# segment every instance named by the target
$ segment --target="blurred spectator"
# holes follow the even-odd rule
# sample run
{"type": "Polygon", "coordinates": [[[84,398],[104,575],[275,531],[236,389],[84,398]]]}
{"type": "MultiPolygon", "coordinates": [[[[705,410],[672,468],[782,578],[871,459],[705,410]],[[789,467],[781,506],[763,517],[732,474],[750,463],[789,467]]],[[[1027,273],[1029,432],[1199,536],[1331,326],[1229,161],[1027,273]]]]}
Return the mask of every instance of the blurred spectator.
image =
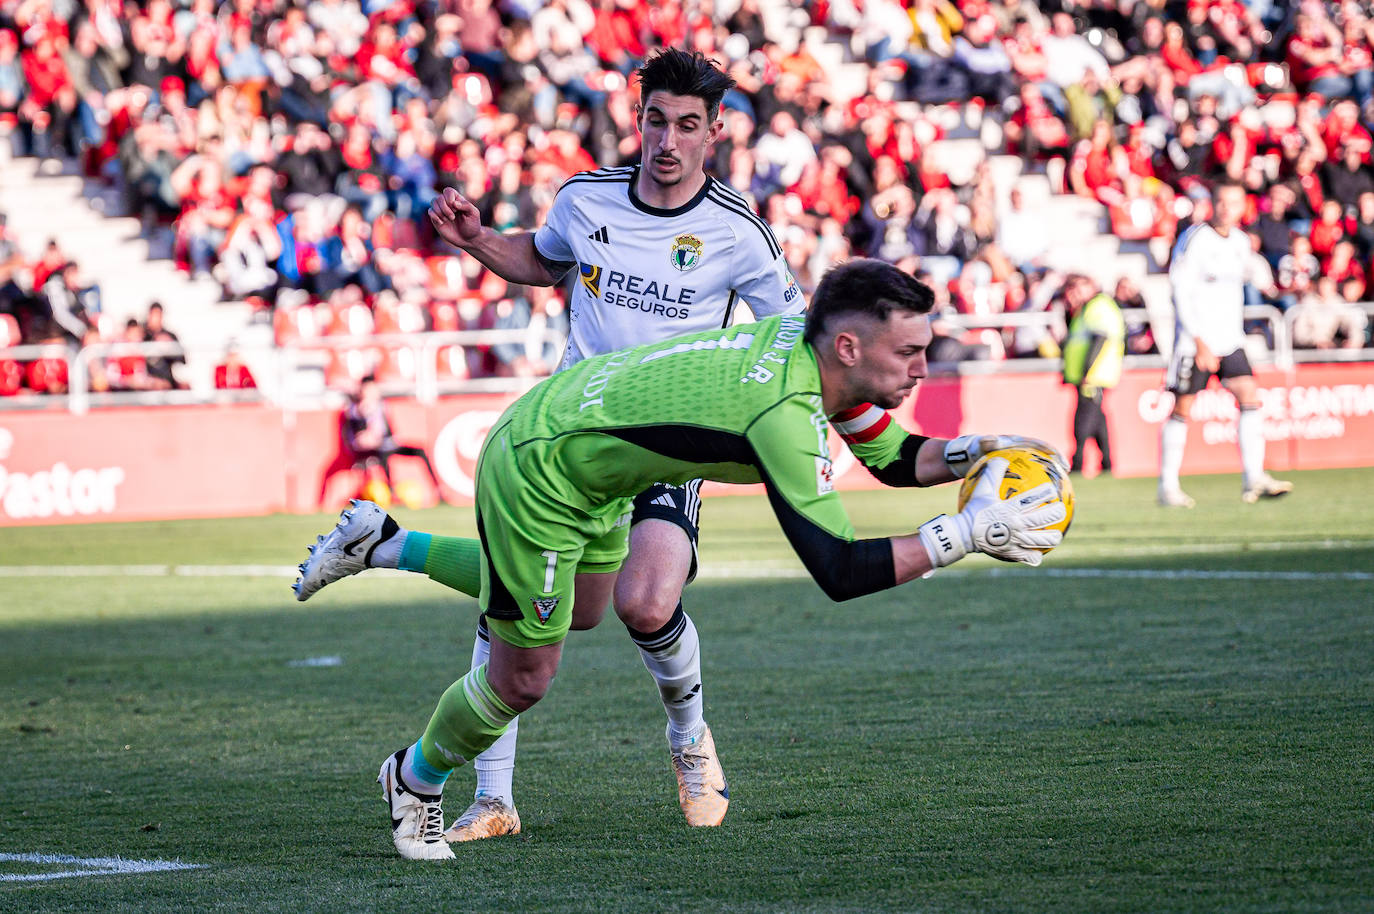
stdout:
{"type": "Polygon", "coordinates": [[[1104,56],[1082,35],[1077,32],[1073,19],[1067,12],[1055,12],[1051,18],[1051,31],[1042,40],[1042,46],[1048,63],[1047,80],[1062,91],[1083,82],[1085,75],[1091,72],[1099,84],[1110,78],[1110,68],[1104,56]]]}
{"type": "MultiPolygon", "coordinates": [[[[150,389],[186,389],[189,385],[178,376],[185,366],[185,358],[182,353],[155,354],[146,356],[146,367],[150,389]]],[[[152,302],[149,307],[143,326],[144,342],[179,344],[178,337],[164,326],[164,308],[159,302],[152,302]]]]}
{"type": "Polygon", "coordinates": [[[1126,317],[1126,349],[1129,354],[1138,355],[1154,353],[1158,351],[1151,326],[1146,313],[1147,305],[1136,283],[1129,277],[1123,276],[1118,279],[1111,296],[1123,311],[1134,311],[1134,315],[1126,317]]]}
{"type": "Polygon", "coordinates": [[[921,237],[922,264],[931,274],[935,282],[946,281],[959,273],[963,262],[971,257],[974,249],[974,241],[963,216],[959,211],[959,203],[954,192],[946,188],[930,190],[922,200],[917,218],[921,237]]]}
{"type": "Polygon", "coordinates": [[[1356,302],[1364,300],[1367,282],[1367,271],[1355,257],[1356,251],[1354,243],[1349,240],[1342,240],[1336,244],[1324,271],[1324,276],[1332,278],[1345,301],[1356,302]]]}
{"type": "Polygon", "coordinates": [[[1329,258],[1336,244],[1345,237],[1345,224],[1343,208],[1339,200],[1329,199],[1322,203],[1318,220],[1313,223],[1309,235],[1312,253],[1322,262],[1329,258]]]}
{"type": "Polygon", "coordinates": [[[1351,233],[1351,237],[1357,247],[1357,258],[1364,263],[1374,262],[1374,191],[1368,191],[1361,194],[1358,199],[1351,233]]]}
{"type": "Polygon", "coordinates": [[[440,484],[426,451],[418,446],[399,444],[394,436],[375,377],[369,376],[362,379],[357,390],[351,397],[344,414],[344,430],[345,442],[357,466],[374,464],[380,467],[389,489],[394,493],[390,462],[393,456],[409,456],[421,459],[436,491],[440,491],[440,484]]]}
{"type": "Polygon", "coordinates": [[[273,212],[271,205],[260,200],[246,199],[242,201],[243,209],[230,225],[220,255],[223,282],[227,296],[240,299],[255,296],[271,297],[278,280],[278,273],[269,265],[282,257],[282,240],[272,220],[273,212]]]}
{"type": "Polygon", "coordinates": [[[1368,320],[1364,312],[1348,303],[1341,295],[1333,278],[1323,275],[1317,281],[1314,289],[1307,292],[1294,308],[1293,341],[1296,347],[1322,349],[1344,348],[1357,349],[1365,346],[1365,330],[1368,320]]]}
{"type": "Polygon", "coordinates": [[[214,385],[216,390],[229,390],[256,389],[257,384],[248,366],[244,364],[236,347],[231,345],[226,349],[223,361],[216,365],[214,375],[214,385]]]}
{"type": "Polygon", "coordinates": [[[1321,168],[1321,182],[1327,199],[1336,201],[1348,212],[1353,212],[1360,195],[1374,190],[1374,177],[1365,163],[1369,155],[1370,143],[1362,137],[1354,136],[1343,141],[1339,148],[1340,158],[1326,161],[1321,168]]]}
{"type": "Polygon", "coordinates": [[[1320,263],[1313,254],[1310,239],[1297,234],[1292,240],[1290,253],[1281,258],[1275,272],[1275,280],[1280,296],[1280,307],[1287,309],[1311,292],[1314,283],[1320,272],[1320,263]]]}
{"type": "Polygon", "coordinates": [[[73,341],[80,341],[93,329],[99,312],[98,301],[98,291],[92,287],[83,287],[78,266],[69,260],[49,276],[42,286],[42,294],[45,300],[48,318],[73,341]]]}
{"type": "Polygon", "coordinates": [[[1269,187],[1267,198],[1267,209],[1263,210],[1249,229],[1260,237],[1260,251],[1273,269],[1277,269],[1280,260],[1290,252],[1292,230],[1287,218],[1296,197],[1291,187],[1283,183],[1275,183],[1269,187]]]}

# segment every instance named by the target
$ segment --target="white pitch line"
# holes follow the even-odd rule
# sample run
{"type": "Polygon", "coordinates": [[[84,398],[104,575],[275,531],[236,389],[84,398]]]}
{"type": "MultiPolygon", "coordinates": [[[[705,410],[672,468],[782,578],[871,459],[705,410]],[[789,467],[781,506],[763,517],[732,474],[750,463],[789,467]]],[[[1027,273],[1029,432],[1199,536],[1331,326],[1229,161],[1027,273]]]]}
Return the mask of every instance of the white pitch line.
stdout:
{"type": "Polygon", "coordinates": [[[59,854],[27,853],[0,853],[0,863],[25,863],[29,864],[75,866],[79,869],[61,870],[37,873],[0,873],[0,882],[29,882],[78,877],[132,874],[197,869],[204,868],[204,864],[190,864],[173,861],[151,860],[128,860],[119,857],[97,858],[84,858],[59,854]]]}
{"type": "MultiPolygon", "coordinates": [[[[1025,572],[1039,576],[1047,576],[1057,578],[1096,578],[1174,580],[1250,580],[1299,581],[1322,580],[1374,581],[1374,573],[1350,571],[1341,572],[1279,571],[1164,569],[1146,569],[1048,568],[1025,572]]],[[[991,576],[1019,576],[1022,572],[1015,570],[994,568],[985,572],[991,576]]]]}
{"type": "MultiPolygon", "coordinates": [[[[129,564],[115,565],[0,565],[0,578],[62,577],[225,577],[294,579],[299,573],[297,566],[257,564],[233,565],[205,565],[129,564]]],[[[1090,568],[1040,569],[1034,573],[1060,577],[1099,578],[1278,580],[1374,580],[1374,573],[1362,572],[1249,571],[1197,569],[1120,569],[1090,568]]],[[[1307,541],[1275,541],[1124,546],[1122,551],[1134,557],[1166,555],[1192,555],[1206,553],[1273,551],[1294,548],[1327,550],[1371,547],[1374,541],[1328,539],[1307,541]]],[[[785,561],[761,562],[724,560],[703,562],[699,577],[709,580],[774,579],[805,579],[810,576],[798,563],[785,561]]],[[[993,568],[961,567],[944,571],[941,576],[988,574],[996,576],[1016,573],[1020,570],[993,568]]],[[[367,577],[405,578],[417,575],[393,569],[370,569],[367,577]]]]}

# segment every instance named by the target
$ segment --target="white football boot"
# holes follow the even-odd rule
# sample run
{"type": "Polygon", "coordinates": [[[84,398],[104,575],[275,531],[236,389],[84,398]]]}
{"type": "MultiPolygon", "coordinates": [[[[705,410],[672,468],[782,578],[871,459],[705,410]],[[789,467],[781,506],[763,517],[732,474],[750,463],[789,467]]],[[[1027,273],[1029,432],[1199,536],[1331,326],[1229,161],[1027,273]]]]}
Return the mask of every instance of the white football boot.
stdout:
{"type": "Polygon", "coordinates": [[[1159,505],[1163,507],[1192,509],[1195,505],[1195,501],[1179,488],[1160,488],[1157,497],[1159,505]]]}
{"type": "Polygon", "coordinates": [[[1287,494],[1293,490],[1293,484],[1288,481],[1274,479],[1266,473],[1255,484],[1243,489],[1242,500],[1247,503],[1255,503],[1264,498],[1276,498],[1287,494]]]}
{"type": "Polygon", "coordinates": [[[373,549],[398,531],[399,527],[380,506],[370,501],[353,499],[342,513],[335,527],[329,534],[318,537],[316,543],[308,548],[308,559],[299,566],[300,576],[292,586],[298,601],[304,601],[328,584],[366,569],[373,549]]]}
{"type": "Polygon", "coordinates": [[[426,795],[413,792],[401,782],[400,771],[406,750],[402,749],[390,756],[381,767],[377,781],[382,785],[390,810],[392,838],[396,848],[403,858],[433,860],[454,859],[455,855],[444,837],[443,817],[440,795],[426,795]]]}

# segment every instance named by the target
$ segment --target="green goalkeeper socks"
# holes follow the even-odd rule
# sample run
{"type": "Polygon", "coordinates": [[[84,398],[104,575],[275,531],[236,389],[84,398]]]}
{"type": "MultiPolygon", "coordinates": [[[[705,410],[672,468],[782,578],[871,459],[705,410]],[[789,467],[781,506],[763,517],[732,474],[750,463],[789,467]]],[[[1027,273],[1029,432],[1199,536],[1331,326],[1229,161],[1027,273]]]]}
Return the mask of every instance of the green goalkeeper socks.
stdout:
{"type": "Polygon", "coordinates": [[[439,583],[473,597],[480,596],[481,547],[479,539],[446,537],[413,531],[408,531],[397,567],[403,570],[424,573],[439,583]]]}
{"type": "Polygon", "coordinates": [[[420,742],[421,752],[426,763],[441,772],[453,769],[474,758],[497,740],[517,714],[498,697],[486,680],[486,664],[482,664],[449,687],[442,696],[420,742]]]}

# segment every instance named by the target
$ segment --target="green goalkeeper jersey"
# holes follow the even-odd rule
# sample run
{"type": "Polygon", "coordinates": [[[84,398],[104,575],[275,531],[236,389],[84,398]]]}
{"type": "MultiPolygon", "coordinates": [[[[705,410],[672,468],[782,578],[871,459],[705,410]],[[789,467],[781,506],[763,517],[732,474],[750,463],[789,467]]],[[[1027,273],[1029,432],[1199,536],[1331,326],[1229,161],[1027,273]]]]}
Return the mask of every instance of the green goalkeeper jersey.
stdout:
{"type": "MultiPolygon", "coordinates": [[[[567,513],[561,521],[573,525],[582,517],[589,532],[601,529],[627,510],[628,500],[656,482],[680,483],[699,477],[730,483],[763,483],[776,516],[805,565],[831,598],[844,599],[890,587],[895,582],[889,540],[858,540],[834,488],[816,355],[803,338],[806,315],[788,315],[615,352],[584,361],[542,382],[510,406],[494,428],[485,449],[496,447],[516,460],[520,480],[567,513]]],[[[893,422],[880,436],[854,447],[856,456],[886,482],[913,486],[915,452],[923,438],[909,436],[893,422]]]]}

